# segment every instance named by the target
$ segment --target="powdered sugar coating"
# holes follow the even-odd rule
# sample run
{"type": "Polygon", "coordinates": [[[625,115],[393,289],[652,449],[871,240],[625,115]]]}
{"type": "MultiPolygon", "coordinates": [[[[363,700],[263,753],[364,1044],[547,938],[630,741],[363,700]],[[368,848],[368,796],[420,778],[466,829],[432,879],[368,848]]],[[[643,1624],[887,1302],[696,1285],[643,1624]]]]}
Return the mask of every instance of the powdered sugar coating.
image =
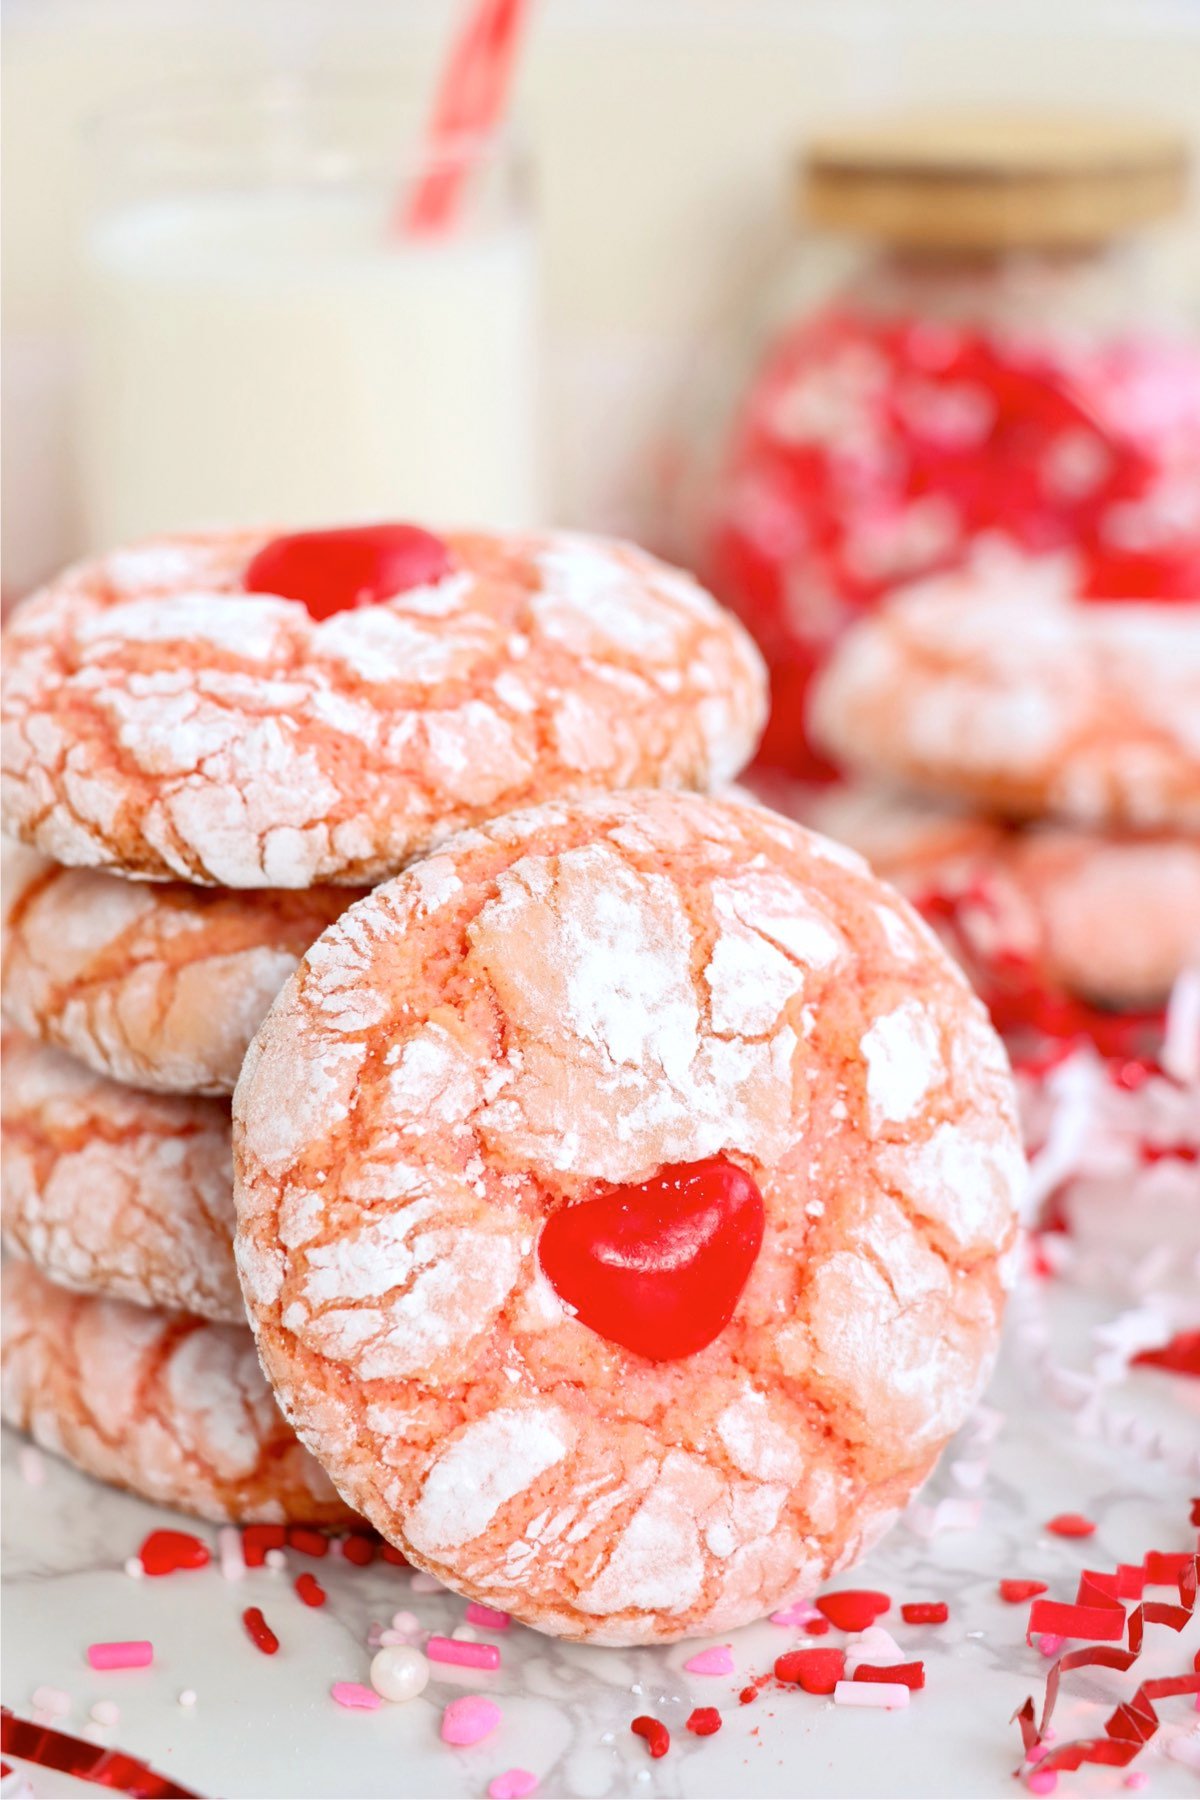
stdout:
{"type": "Polygon", "coordinates": [[[1200,826],[1200,603],[1093,604],[1054,592],[979,589],[965,577],[945,578],[902,593],[847,632],[814,689],[809,720],[816,738],[840,761],[855,770],[903,781],[1014,816],[1050,814],[1085,825],[1193,830],[1200,826]]]}
{"type": "Polygon", "coordinates": [[[850,787],[807,798],[799,814],[806,822],[857,848],[882,876],[918,905],[927,897],[955,900],[958,930],[970,973],[979,978],[989,967],[1022,962],[1042,978],[1090,1001],[1115,1006],[1152,1007],[1163,1002],[1182,969],[1200,962],[1200,836],[1180,833],[1144,835],[1092,832],[1048,823],[1011,828],[993,820],[906,801],[882,789],[850,787]]]}
{"type": "Polygon", "coordinates": [[[156,540],[71,569],[17,610],[7,634],[3,708],[4,815],[9,831],[61,863],[233,888],[361,884],[382,878],[459,826],[552,796],[635,786],[702,787],[731,777],[751,754],[766,712],[763,667],[745,632],[688,577],[631,546],[563,534],[448,537],[452,571],[440,582],[316,622],[299,602],[241,591],[243,574],[266,534],[212,534],[156,540]]]}
{"type": "Polygon", "coordinates": [[[469,1596],[560,1635],[623,1644],[726,1630],[766,1612],[860,1555],[920,1481],[980,1387],[994,1349],[1023,1169],[1005,1055],[963,979],[903,903],[850,854],[750,803],[643,792],[512,814],[463,835],[347,911],[308,953],[253,1042],[235,1098],[239,1270],[265,1365],[287,1414],[351,1500],[420,1565],[469,1596]],[[765,1243],[729,1326],[698,1355],[653,1365],[581,1325],[540,1272],[536,1240],[548,1212],[673,1163],[725,1153],[754,1174],[767,1209],[765,1243]],[[905,1088],[903,1118],[872,1119],[867,1034],[884,1020],[929,1047],[919,1093],[905,1088]],[[747,970],[741,1017],[723,970],[747,970]]]}
{"type": "Polygon", "coordinates": [[[61,1286],[83,1292],[106,1293],[140,1305],[185,1311],[207,1319],[244,1323],[245,1315],[233,1265],[233,1215],[229,1107],[219,1100],[148,1094],[108,1080],[60,1052],[37,1045],[12,1031],[4,1033],[4,1109],[0,1137],[3,1236],[7,1248],[29,1259],[61,1286]]]}
{"type": "Polygon", "coordinates": [[[207,889],[181,883],[129,882],[101,871],[63,868],[12,842],[5,846],[6,880],[3,1009],[6,1020],[46,1043],[65,1049],[99,1072],[145,1089],[197,1095],[231,1094],[248,1044],[275,995],[312,941],[356,895],[340,887],[245,892],[207,889]]]}
{"type": "Polygon", "coordinates": [[[3,1271],[3,1417],[47,1450],[61,1454],[86,1473],[159,1503],[208,1519],[346,1525],[354,1517],[282,1420],[257,1361],[248,1331],[131,1306],[115,1300],[73,1295],[52,1284],[26,1263],[9,1263],[3,1271]]]}

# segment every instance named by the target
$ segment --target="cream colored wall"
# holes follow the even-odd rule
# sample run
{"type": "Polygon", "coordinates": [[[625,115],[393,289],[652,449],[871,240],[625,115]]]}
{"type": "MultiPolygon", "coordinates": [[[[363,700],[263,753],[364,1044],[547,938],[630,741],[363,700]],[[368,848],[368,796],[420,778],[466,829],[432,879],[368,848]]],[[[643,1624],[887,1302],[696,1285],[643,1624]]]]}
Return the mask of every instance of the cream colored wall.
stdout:
{"type": "MultiPolygon", "coordinates": [[[[1200,149],[1200,4],[1167,0],[761,0],[542,0],[521,82],[521,105],[537,152],[545,247],[550,405],[560,515],[600,523],[639,524],[648,443],[718,321],[749,303],[787,240],[786,167],[810,126],[851,109],[930,99],[1068,102],[1145,109],[1181,123],[1200,149]]],[[[290,66],[393,64],[405,79],[428,69],[456,9],[437,0],[13,0],[5,10],[4,151],[6,382],[5,483],[13,548],[12,506],[28,518],[29,463],[61,468],[68,429],[63,408],[72,326],[71,255],[88,173],[80,121],[99,106],[164,81],[290,66]]],[[[52,559],[70,546],[69,489],[59,480],[30,544],[15,563],[52,559]]],[[[1197,210],[1182,253],[1195,255],[1197,210]]],[[[18,584],[29,570],[10,561],[9,578],[18,584]]]]}

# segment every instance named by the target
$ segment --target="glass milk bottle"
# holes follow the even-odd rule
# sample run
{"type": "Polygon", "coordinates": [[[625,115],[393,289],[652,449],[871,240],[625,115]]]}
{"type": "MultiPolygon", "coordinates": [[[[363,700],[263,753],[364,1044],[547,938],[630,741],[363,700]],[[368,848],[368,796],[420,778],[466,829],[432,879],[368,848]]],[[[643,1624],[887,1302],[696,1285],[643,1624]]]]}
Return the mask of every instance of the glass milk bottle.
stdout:
{"type": "Polygon", "coordinates": [[[83,255],[84,360],[79,445],[85,530],[91,549],[156,531],[215,524],[307,525],[398,516],[436,525],[529,526],[541,521],[537,416],[537,279],[534,232],[520,161],[505,139],[459,144],[431,171],[421,141],[423,109],[398,101],[390,83],[287,82],[168,98],[100,122],[93,145],[97,192],[83,255]],[[421,176],[448,179],[459,193],[454,219],[445,229],[415,234],[403,226],[403,202],[421,176]]]}

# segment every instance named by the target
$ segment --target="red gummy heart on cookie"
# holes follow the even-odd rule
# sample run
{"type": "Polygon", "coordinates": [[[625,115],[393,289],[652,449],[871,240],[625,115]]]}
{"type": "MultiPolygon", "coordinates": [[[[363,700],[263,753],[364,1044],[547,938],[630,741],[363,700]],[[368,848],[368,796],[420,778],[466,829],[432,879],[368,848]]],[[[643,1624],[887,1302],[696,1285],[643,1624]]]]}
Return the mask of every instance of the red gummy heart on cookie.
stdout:
{"type": "Polygon", "coordinates": [[[418,527],[402,523],[306,532],[271,540],[251,561],[243,579],[244,590],[300,600],[314,619],[321,620],[343,610],[376,604],[412,588],[436,582],[451,570],[448,548],[438,537],[418,527]]]}
{"type": "Polygon", "coordinates": [[[729,1322],[761,1247],[764,1224],[763,1200],[757,1186],[744,1171],[722,1157],[668,1167],[647,1182],[619,1187],[550,1215],[539,1241],[539,1261],[550,1284],[583,1324],[600,1335],[653,1361],[671,1360],[694,1354],[713,1341],[729,1322]]]}

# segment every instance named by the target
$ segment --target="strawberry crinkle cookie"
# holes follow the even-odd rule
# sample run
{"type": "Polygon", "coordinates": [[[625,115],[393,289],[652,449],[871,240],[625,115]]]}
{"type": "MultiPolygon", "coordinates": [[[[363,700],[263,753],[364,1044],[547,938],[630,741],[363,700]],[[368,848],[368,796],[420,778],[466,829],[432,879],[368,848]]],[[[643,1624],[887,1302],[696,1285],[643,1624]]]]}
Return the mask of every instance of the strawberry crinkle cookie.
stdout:
{"type": "Polygon", "coordinates": [[[311,942],[356,897],[354,890],[326,885],[300,890],[218,891],[177,882],[132,882],[98,870],[64,869],[18,843],[5,845],[6,906],[3,984],[4,1018],[41,1041],[65,1049],[99,1072],[146,1089],[200,1095],[228,1095],[233,1091],[247,1044],[279,989],[311,942]]]}
{"type": "Polygon", "coordinates": [[[4,1336],[1,1357],[4,1419],[88,1474],[153,1501],[208,1519],[346,1525],[353,1517],[315,1461],[302,1449],[281,1417],[260,1368],[247,1330],[62,1291],[26,1264],[9,1263],[2,1273],[4,1336]]]}
{"type": "Polygon", "coordinates": [[[107,1294],[142,1305],[184,1311],[213,1320],[244,1323],[245,1314],[233,1264],[233,1211],[229,1105],[217,1099],[159,1095],[136,1090],[96,1074],[70,1057],[9,1031],[4,1033],[4,1107],[0,1133],[3,1238],[10,1251],[28,1258],[63,1288],[107,1294]]]}
{"type": "Polygon", "coordinates": [[[843,765],[1012,816],[1052,815],[1084,825],[1189,830],[1200,828],[1200,603],[1091,603],[1048,588],[992,585],[964,575],[935,580],[898,594],[844,636],[813,690],[810,719],[816,739],[843,765]]]}
{"type": "Polygon", "coordinates": [[[261,533],[215,533],[158,539],[74,567],[20,606],[8,627],[3,696],[4,818],[11,833],[61,863],[233,888],[369,885],[460,827],[507,809],[562,795],[636,786],[705,787],[731,777],[752,754],[765,714],[764,670],[748,636],[691,578],[631,546],[565,534],[433,536],[412,526],[374,526],[272,539],[261,533]]]}
{"type": "Polygon", "coordinates": [[[979,1392],[995,1351],[1023,1175],[1010,1070],[981,1006],[921,921],[856,856],[748,802],[641,792],[540,807],[462,834],[349,910],[309,951],[252,1043],[234,1101],[238,1264],[261,1355],[284,1411],[350,1501],[415,1562],[458,1590],[556,1635],[623,1645],[733,1628],[812,1588],[861,1555],[893,1520],[979,1392]]]}
{"type": "Polygon", "coordinates": [[[800,815],[805,822],[856,849],[934,924],[943,926],[977,988],[987,999],[989,988],[1033,980],[1108,1007],[1161,1007],[1182,970],[1200,962],[1200,835],[1109,835],[1048,823],[1021,826],[911,801],[881,788],[849,787],[826,789],[807,798],[800,815]]]}

